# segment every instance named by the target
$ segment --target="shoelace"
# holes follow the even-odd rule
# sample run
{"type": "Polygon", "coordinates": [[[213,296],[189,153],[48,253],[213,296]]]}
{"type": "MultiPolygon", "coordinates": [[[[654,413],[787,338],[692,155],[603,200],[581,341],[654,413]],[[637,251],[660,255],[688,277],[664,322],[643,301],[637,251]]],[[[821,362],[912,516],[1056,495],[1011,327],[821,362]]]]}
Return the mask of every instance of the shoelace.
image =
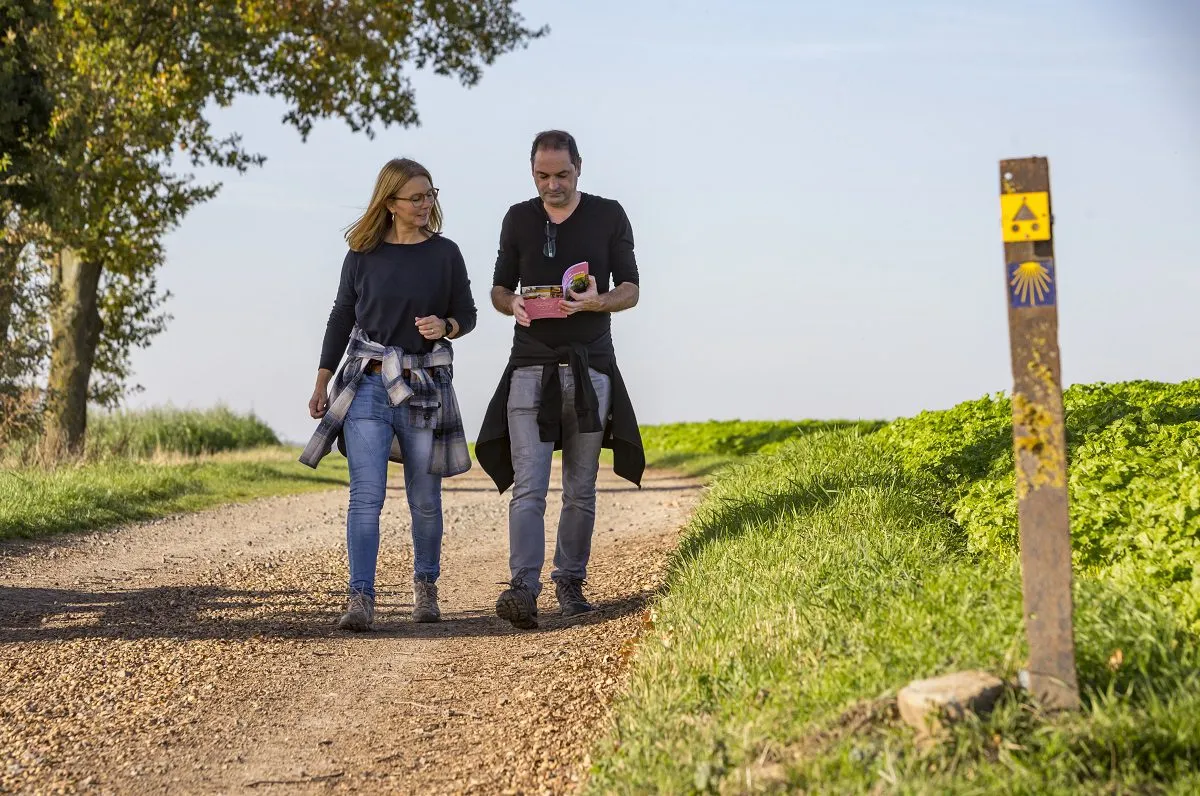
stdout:
{"type": "Polygon", "coordinates": [[[583,587],[587,581],[579,580],[564,580],[560,581],[561,589],[566,597],[571,601],[583,603],[586,602],[583,592],[583,587]]]}
{"type": "Polygon", "coordinates": [[[427,603],[432,603],[436,598],[436,584],[431,583],[424,581],[415,581],[416,588],[415,589],[417,601],[419,602],[423,601],[427,603]]]}
{"type": "Polygon", "coordinates": [[[369,608],[370,604],[365,593],[359,592],[354,592],[350,598],[348,611],[352,613],[358,612],[365,615],[369,613],[369,608]]]}
{"type": "Polygon", "coordinates": [[[507,585],[512,588],[527,591],[531,591],[528,585],[525,581],[525,575],[533,570],[530,568],[521,568],[517,573],[510,581],[505,581],[497,582],[498,585],[507,585]]]}

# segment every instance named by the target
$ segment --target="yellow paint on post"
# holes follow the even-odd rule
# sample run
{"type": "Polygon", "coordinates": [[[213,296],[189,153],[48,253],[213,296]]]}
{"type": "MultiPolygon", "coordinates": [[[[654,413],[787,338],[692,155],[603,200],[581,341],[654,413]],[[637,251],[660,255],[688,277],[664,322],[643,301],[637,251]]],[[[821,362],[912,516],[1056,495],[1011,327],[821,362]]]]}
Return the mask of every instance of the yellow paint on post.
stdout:
{"type": "Polygon", "coordinates": [[[1032,401],[1022,394],[1013,395],[1014,421],[1022,427],[1025,433],[1014,438],[1014,447],[1018,461],[1015,472],[1016,476],[1015,489],[1018,499],[1024,499],[1032,491],[1045,487],[1063,488],[1066,484],[1065,453],[1057,442],[1052,411],[1047,407],[1032,401]],[[1021,460],[1023,456],[1032,457],[1033,468],[1026,468],[1021,460]]]}
{"type": "Polygon", "coordinates": [[[1001,194],[1001,208],[1003,241],[1007,243],[1050,240],[1051,236],[1050,209],[1049,192],[1029,192],[1027,193],[1009,193],[1001,194]]]}

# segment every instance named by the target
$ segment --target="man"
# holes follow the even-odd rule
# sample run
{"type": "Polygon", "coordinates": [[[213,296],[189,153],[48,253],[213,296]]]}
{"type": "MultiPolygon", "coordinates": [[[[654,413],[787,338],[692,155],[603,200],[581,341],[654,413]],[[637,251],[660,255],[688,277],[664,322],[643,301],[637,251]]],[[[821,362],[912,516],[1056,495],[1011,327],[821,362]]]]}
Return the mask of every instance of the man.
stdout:
{"type": "Polygon", "coordinates": [[[563,492],[552,578],[563,617],[594,610],[583,594],[595,520],[596,485],[601,447],[613,449],[615,472],[639,486],[645,463],[636,417],[616,363],[610,329],[610,314],[636,306],[639,296],[638,274],[629,219],[618,202],[577,191],[582,162],[573,136],[555,129],[536,135],[531,151],[531,168],[539,197],[511,206],[503,221],[491,295],[493,307],[516,320],[510,361],[486,413],[476,445],[476,458],[501,491],[514,486],[509,508],[510,584],[497,600],[496,614],[522,629],[536,628],[545,544],[545,508],[554,450],[562,449],[563,492]],[[587,261],[590,281],[585,291],[570,290],[559,304],[566,317],[530,319],[517,286],[560,285],[567,267],[587,261]]]}

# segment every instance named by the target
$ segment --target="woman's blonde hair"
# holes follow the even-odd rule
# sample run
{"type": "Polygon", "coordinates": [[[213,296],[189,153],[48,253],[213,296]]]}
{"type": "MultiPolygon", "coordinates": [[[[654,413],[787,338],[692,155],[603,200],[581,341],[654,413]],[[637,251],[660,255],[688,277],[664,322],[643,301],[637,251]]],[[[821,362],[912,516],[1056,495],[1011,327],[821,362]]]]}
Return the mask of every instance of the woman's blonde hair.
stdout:
{"type": "MultiPolygon", "coordinates": [[[[357,252],[371,251],[382,242],[392,222],[392,215],[387,208],[387,202],[399,192],[407,182],[416,177],[425,177],[432,186],[433,180],[427,169],[415,161],[407,158],[398,158],[388,161],[379,172],[369,206],[361,216],[347,228],[345,236],[350,248],[357,252]]],[[[440,202],[435,198],[427,224],[421,229],[433,235],[441,231],[443,220],[440,202]]]]}

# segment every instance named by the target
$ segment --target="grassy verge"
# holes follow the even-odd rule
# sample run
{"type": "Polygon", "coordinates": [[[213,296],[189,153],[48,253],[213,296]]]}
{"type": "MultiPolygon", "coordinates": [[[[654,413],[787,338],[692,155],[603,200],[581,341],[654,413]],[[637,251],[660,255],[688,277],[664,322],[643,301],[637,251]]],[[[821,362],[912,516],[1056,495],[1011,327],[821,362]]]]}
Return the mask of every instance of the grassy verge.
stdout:
{"type": "Polygon", "coordinates": [[[347,485],[349,481],[344,457],[334,454],[326,457],[316,471],[296,461],[301,449],[280,446],[163,461],[152,461],[116,458],[47,470],[30,468],[0,469],[0,539],[41,536],[59,532],[98,529],[134,520],[142,520],[266,496],[301,493],[347,485]]]}
{"type": "Polygon", "coordinates": [[[641,430],[648,467],[675,469],[692,476],[710,476],[752,454],[772,452],[788,441],[820,431],[854,429],[865,432],[876,430],[884,424],[877,421],[711,421],[703,423],[683,423],[643,426],[641,430]]]}
{"type": "Polygon", "coordinates": [[[1004,401],[992,399],[898,423],[874,435],[851,430],[806,435],[721,471],[673,561],[667,594],[653,607],[653,626],[635,656],[629,689],[617,704],[610,732],[594,749],[591,792],[752,792],[767,791],[961,793],[1192,793],[1200,789],[1200,648],[1190,596],[1197,576],[1190,567],[1200,506],[1193,497],[1200,484],[1190,446],[1200,441],[1200,381],[1185,384],[1078,387],[1067,395],[1071,415],[1073,524],[1098,541],[1077,552],[1076,643],[1084,710],[1074,715],[1046,716],[1014,689],[991,715],[959,726],[936,746],[919,748],[895,714],[894,693],[910,679],[966,668],[983,668],[1011,680],[1026,660],[1012,519],[1004,401]]]}
{"type": "Polygon", "coordinates": [[[146,457],[164,453],[174,453],[194,456],[236,450],[279,445],[279,439],[269,426],[253,414],[238,414],[222,406],[204,410],[188,410],[165,407],[137,411],[91,413],[86,441],[87,458],[100,458],[109,456],[146,457]]]}

